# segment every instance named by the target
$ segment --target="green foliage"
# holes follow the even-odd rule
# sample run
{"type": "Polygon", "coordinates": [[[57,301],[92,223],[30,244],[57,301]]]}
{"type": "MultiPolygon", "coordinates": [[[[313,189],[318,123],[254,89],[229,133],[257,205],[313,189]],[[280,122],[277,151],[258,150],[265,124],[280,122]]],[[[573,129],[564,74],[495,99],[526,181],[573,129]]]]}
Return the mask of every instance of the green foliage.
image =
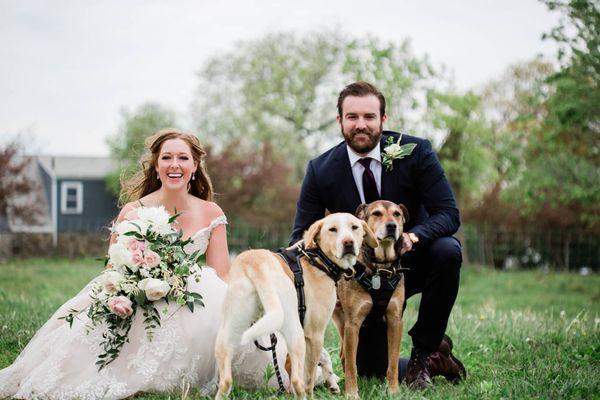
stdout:
{"type": "MultiPolygon", "coordinates": [[[[398,42],[390,42],[372,36],[360,39],[352,39],[346,44],[344,64],[342,70],[346,79],[346,84],[354,81],[363,80],[373,83],[384,95],[386,99],[386,113],[388,117],[388,129],[412,133],[417,132],[427,135],[427,103],[425,99],[428,92],[434,90],[443,81],[450,81],[449,77],[443,76],[441,68],[437,69],[432,66],[426,55],[418,56],[414,54],[410,45],[410,41],[406,39],[398,42]]],[[[339,86],[338,93],[343,88],[339,86]]]]}
{"type": "Polygon", "coordinates": [[[160,129],[168,127],[172,127],[176,125],[176,118],[174,112],[156,103],[144,103],[132,112],[126,109],[121,110],[122,124],[117,133],[108,138],[107,142],[109,146],[112,158],[118,162],[119,168],[108,175],[106,180],[109,188],[115,195],[119,195],[121,178],[126,179],[139,169],[139,160],[145,149],[144,143],[147,138],[160,129]]]}
{"type": "Polygon", "coordinates": [[[485,116],[480,97],[472,92],[462,94],[430,92],[428,96],[429,113],[433,126],[444,131],[446,135],[438,151],[439,156],[458,201],[459,205],[463,207],[468,205],[476,199],[480,198],[483,192],[488,188],[489,182],[493,182],[495,178],[495,172],[493,168],[493,160],[494,154],[491,149],[492,128],[485,116]]]}
{"type": "MultiPolygon", "coordinates": [[[[500,272],[465,266],[462,271],[460,291],[448,327],[448,332],[454,341],[455,353],[465,364],[469,374],[466,381],[458,385],[449,384],[441,377],[436,378],[434,389],[421,394],[429,399],[516,398],[595,398],[600,391],[600,378],[597,373],[600,363],[600,326],[598,322],[600,291],[600,275],[584,276],[570,274],[547,274],[537,271],[500,272]]],[[[26,260],[0,265],[0,320],[0,368],[8,367],[39,328],[63,302],[77,293],[93,277],[101,272],[101,266],[92,260],[26,260]]],[[[361,399],[388,399],[385,382],[374,379],[360,379],[361,399]]],[[[334,327],[328,326],[324,344],[332,356],[335,372],[343,377],[339,356],[339,339],[334,327]]],[[[240,399],[287,398],[270,389],[251,391],[234,388],[231,398],[240,399]]],[[[417,296],[409,299],[404,318],[405,332],[415,323],[418,304],[417,296]]],[[[157,399],[181,398],[181,392],[162,394],[139,394],[138,399],[157,399]]],[[[410,337],[404,334],[401,355],[406,358],[410,352],[410,337]]],[[[317,388],[315,398],[338,399],[323,388],[317,388]]],[[[399,398],[413,398],[416,394],[401,384],[399,398]]],[[[196,390],[192,390],[189,398],[202,398],[196,390]]]]}
{"type": "Polygon", "coordinates": [[[522,197],[529,213],[535,213],[547,207],[578,215],[577,222],[592,227],[600,225],[600,133],[600,7],[596,1],[576,0],[572,1],[545,1],[549,8],[563,12],[561,23],[545,37],[557,41],[561,47],[560,59],[562,63],[561,69],[550,77],[548,84],[554,89],[543,103],[546,116],[535,131],[535,141],[531,142],[526,155],[527,167],[515,191],[516,197],[522,197]]]}
{"type": "Polygon", "coordinates": [[[307,160],[323,144],[332,142],[331,132],[339,130],[335,123],[337,98],[340,90],[348,83],[361,79],[370,81],[380,88],[389,100],[390,128],[400,127],[404,130],[411,128],[410,121],[421,121],[423,113],[419,99],[424,97],[425,88],[432,86],[433,70],[426,58],[419,58],[413,54],[407,42],[385,42],[376,38],[356,39],[338,32],[325,30],[300,36],[292,33],[273,33],[259,39],[238,43],[234,51],[216,56],[203,67],[199,74],[200,81],[197,97],[193,107],[193,114],[201,136],[210,138],[218,151],[236,139],[239,146],[253,148],[255,143],[270,143],[293,165],[296,177],[302,176],[307,160]]]}
{"type": "Polygon", "coordinates": [[[596,82],[600,81],[600,3],[596,0],[542,0],[551,11],[558,11],[562,14],[558,25],[549,32],[543,35],[543,39],[552,39],[560,45],[559,59],[565,67],[581,68],[596,82]]]}
{"type": "Polygon", "coordinates": [[[199,73],[200,83],[196,100],[193,107],[193,114],[201,136],[210,138],[215,145],[231,143],[235,138],[242,141],[237,145],[251,148],[254,143],[269,142],[284,154],[304,163],[309,155],[301,140],[332,128],[335,121],[334,106],[335,90],[339,90],[332,70],[339,64],[344,45],[343,40],[337,35],[324,32],[302,37],[289,33],[273,33],[259,39],[238,43],[234,51],[216,56],[207,63],[199,73]]]}

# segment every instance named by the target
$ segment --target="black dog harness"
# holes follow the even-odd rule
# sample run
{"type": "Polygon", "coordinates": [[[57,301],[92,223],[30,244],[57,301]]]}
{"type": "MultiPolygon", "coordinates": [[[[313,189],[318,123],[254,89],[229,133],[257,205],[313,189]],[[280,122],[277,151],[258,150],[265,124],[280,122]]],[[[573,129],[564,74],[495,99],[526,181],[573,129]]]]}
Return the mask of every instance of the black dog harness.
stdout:
{"type": "Polygon", "coordinates": [[[306,257],[310,264],[318,268],[324,272],[336,283],[344,274],[344,270],[331,261],[322,251],[320,248],[312,249],[305,249],[303,244],[290,249],[280,248],[274,253],[281,257],[291,270],[294,276],[294,284],[296,289],[298,301],[298,310],[302,327],[304,324],[304,320],[306,311],[303,273],[300,262],[300,257],[306,257]]]}
{"type": "MultiPolygon", "coordinates": [[[[333,281],[337,283],[345,271],[335,264],[324,254],[320,248],[312,249],[305,249],[303,244],[290,249],[282,248],[278,249],[275,254],[282,258],[294,275],[294,285],[296,290],[298,302],[298,311],[301,324],[303,327],[306,310],[303,273],[300,262],[300,257],[306,257],[310,264],[318,268],[327,274],[333,281]]],[[[272,351],[273,362],[279,388],[279,393],[284,393],[285,389],[279,367],[276,352],[277,337],[273,332],[270,336],[271,343],[271,347],[265,347],[254,341],[256,347],[264,351],[272,351]]]]}
{"type": "Polygon", "coordinates": [[[370,294],[373,303],[373,307],[369,315],[369,319],[374,318],[380,318],[384,316],[390,300],[395,290],[400,282],[403,278],[403,271],[408,271],[410,268],[402,268],[400,264],[400,258],[385,268],[368,268],[365,264],[358,262],[354,267],[357,273],[351,278],[345,278],[356,280],[361,286],[366,291],[370,294]],[[368,273],[371,271],[375,271],[375,273],[368,273]]]}

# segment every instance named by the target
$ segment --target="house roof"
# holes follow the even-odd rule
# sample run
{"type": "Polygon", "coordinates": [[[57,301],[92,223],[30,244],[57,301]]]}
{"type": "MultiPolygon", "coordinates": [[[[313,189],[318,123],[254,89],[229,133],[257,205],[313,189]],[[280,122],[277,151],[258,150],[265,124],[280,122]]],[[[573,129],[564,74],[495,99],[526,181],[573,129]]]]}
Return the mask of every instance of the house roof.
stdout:
{"type": "Polygon", "coordinates": [[[105,178],[108,173],[116,169],[117,165],[114,161],[107,157],[88,157],[66,156],[37,156],[37,158],[44,169],[52,176],[59,178],[100,179],[105,178]]]}

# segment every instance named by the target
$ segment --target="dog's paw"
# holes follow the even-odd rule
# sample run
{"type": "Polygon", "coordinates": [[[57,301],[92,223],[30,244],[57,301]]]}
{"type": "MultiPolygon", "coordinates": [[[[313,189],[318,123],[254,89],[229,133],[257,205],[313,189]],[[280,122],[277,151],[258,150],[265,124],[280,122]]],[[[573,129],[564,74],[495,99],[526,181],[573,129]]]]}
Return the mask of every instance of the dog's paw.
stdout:
{"type": "Polygon", "coordinates": [[[341,393],[341,390],[337,383],[332,383],[334,384],[328,384],[328,389],[331,394],[338,395],[341,393]]]}
{"type": "Polygon", "coordinates": [[[327,379],[325,383],[325,384],[331,394],[340,394],[341,390],[338,384],[340,380],[340,378],[334,373],[332,373],[327,379]]]}

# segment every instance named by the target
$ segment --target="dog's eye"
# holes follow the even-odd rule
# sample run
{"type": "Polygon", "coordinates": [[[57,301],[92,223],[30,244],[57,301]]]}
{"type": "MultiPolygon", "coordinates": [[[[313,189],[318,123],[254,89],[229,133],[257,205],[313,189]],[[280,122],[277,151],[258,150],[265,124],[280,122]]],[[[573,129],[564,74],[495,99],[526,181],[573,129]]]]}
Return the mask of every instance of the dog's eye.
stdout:
{"type": "Polygon", "coordinates": [[[381,211],[374,211],[371,215],[378,217],[381,217],[383,215],[381,211]]]}
{"type": "Polygon", "coordinates": [[[332,227],[328,229],[330,230],[328,231],[333,232],[337,232],[337,228],[336,227],[332,227]]]}
{"type": "Polygon", "coordinates": [[[395,212],[394,212],[393,216],[396,217],[400,217],[401,215],[401,213],[397,211],[395,212]]]}
{"type": "Polygon", "coordinates": [[[357,230],[359,227],[356,225],[352,225],[352,230],[357,230]]]}

